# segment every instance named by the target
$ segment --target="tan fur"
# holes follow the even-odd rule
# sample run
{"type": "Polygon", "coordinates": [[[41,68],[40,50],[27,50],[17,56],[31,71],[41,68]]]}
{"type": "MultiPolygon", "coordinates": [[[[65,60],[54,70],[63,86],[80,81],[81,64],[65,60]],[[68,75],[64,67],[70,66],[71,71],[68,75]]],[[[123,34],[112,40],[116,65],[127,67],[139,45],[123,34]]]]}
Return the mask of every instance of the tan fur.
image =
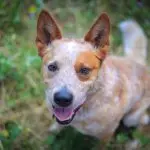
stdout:
{"type": "Polygon", "coordinates": [[[77,58],[76,62],[75,63],[75,69],[80,80],[82,81],[86,81],[92,79],[93,77],[97,77],[100,65],[100,60],[96,57],[95,56],[96,54],[95,53],[90,51],[85,51],[87,52],[82,52],[77,58]],[[79,72],[79,71],[81,67],[87,67],[91,69],[91,73],[88,75],[81,75],[79,72]]]}
{"type": "MultiPolygon", "coordinates": [[[[98,124],[100,124],[104,131],[102,133],[98,127],[95,133],[96,135],[101,137],[105,136],[105,134],[114,132],[119,123],[119,121],[125,114],[129,115],[133,111],[134,112],[138,110],[137,104],[140,102],[145,103],[148,107],[150,104],[150,100],[148,95],[147,94],[145,95],[145,88],[149,90],[150,84],[150,80],[148,73],[145,69],[141,67],[137,68],[138,64],[134,63],[130,60],[124,58],[120,58],[112,56],[108,56],[110,57],[107,57],[102,66],[101,71],[99,76],[99,80],[97,84],[101,84],[103,88],[101,92],[98,92],[93,95],[91,99],[84,104],[89,106],[89,109],[92,108],[92,110],[96,111],[95,115],[86,119],[88,123],[85,124],[90,125],[95,121],[98,124]],[[143,96],[147,96],[146,100],[143,96]],[[111,70],[115,70],[112,73],[111,70]],[[110,83],[114,81],[116,83],[110,83]],[[149,81],[147,86],[147,80],[148,81],[149,81]],[[137,77],[135,76],[137,73],[137,77]],[[148,80],[147,79],[148,76],[148,80]]],[[[146,106],[142,105],[139,105],[141,108],[146,106]]],[[[80,129],[80,125],[75,127],[80,129]]],[[[84,111],[79,114],[80,116],[84,111]]],[[[94,129],[94,124],[93,127],[94,129]]]]}
{"type": "MultiPolygon", "coordinates": [[[[83,104],[76,114],[70,125],[76,128],[76,129],[84,134],[92,135],[102,140],[106,141],[112,137],[121,120],[123,120],[126,126],[136,126],[140,124],[143,117],[146,113],[146,109],[150,106],[150,74],[145,66],[139,64],[130,58],[113,56],[106,55],[108,50],[109,42],[109,34],[110,26],[109,19],[106,14],[102,14],[87,34],[84,39],[78,40],[61,38],[60,31],[56,31],[60,36],[53,36],[53,40],[49,39],[49,44],[43,43],[45,48],[42,50],[45,54],[41,56],[43,60],[43,67],[44,81],[46,82],[47,86],[46,94],[48,107],[52,113],[53,111],[52,104],[55,105],[53,98],[53,94],[65,85],[74,95],[74,100],[72,106],[71,105],[72,110],[83,104]],[[82,66],[87,66],[92,68],[92,73],[88,75],[88,78],[82,77],[77,74],[82,66]],[[59,69],[57,72],[50,72],[48,69],[48,65],[53,63],[57,61],[59,69]]],[[[62,127],[57,122],[51,126],[51,130],[61,129],[62,127]]],[[[42,22],[44,15],[48,16],[47,12],[43,11],[39,18],[40,22],[42,22]]],[[[41,29],[37,33],[39,40],[42,44],[42,39],[40,40],[41,29]]],[[[46,24],[51,23],[51,17],[48,17],[46,24]]],[[[39,43],[36,45],[41,53],[41,47],[38,47],[39,43]]],[[[48,31],[49,37],[52,32],[48,31]]],[[[45,36],[43,32],[41,36],[45,36]]],[[[59,30],[56,26],[55,29],[59,30]]]]}

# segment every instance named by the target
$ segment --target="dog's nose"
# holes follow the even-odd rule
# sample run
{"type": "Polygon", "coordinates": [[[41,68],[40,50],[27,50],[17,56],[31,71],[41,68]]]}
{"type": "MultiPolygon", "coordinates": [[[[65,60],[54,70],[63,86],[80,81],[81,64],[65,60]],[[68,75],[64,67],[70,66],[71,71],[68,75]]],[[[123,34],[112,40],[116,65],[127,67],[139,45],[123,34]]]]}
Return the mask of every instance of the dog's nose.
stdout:
{"type": "Polygon", "coordinates": [[[73,100],[73,96],[72,93],[67,90],[67,88],[62,88],[62,89],[54,94],[54,102],[58,105],[62,107],[66,107],[72,104],[73,100]]]}

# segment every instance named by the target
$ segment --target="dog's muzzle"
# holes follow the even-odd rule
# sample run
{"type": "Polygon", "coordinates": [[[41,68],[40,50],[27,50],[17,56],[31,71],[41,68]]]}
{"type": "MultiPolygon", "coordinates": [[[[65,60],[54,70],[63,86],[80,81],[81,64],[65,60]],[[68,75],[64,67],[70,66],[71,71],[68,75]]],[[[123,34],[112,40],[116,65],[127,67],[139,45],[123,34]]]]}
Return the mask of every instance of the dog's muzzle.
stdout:
{"type": "Polygon", "coordinates": [[[64,87],[55,93],[54,94],[54,100],[53,109],[53,113],[55,117],[57,122],[60,124],[61,124],[65,125],[70,123],[73,119],[76,113],[79,109],[81,106],[81,105],[78,107],[74,109],[72,103],[73,105],[73,94],[65,87],[64,87]]]}

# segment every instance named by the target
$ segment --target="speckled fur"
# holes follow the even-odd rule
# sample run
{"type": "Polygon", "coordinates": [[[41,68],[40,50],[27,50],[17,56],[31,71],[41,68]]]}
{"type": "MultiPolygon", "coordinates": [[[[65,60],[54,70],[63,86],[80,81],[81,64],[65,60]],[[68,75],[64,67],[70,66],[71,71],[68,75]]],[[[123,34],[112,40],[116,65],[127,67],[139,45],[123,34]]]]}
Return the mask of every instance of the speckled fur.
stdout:
{"type": "MultiPolygon", "coordinates": [[[[124,120],[124,124],[127,126],[136,126],[141,123],[146,114],[146,110],[150,105],[150,74],[145,66],[140,64],[129,58],[124,57],[112,56],[108,56],[104,59],[102,64],[99,70],[97,75],[91,79],[85,82],[80,81],[75,71],[74,66],[77,58],[81,52],[92,51],[97,51],[90,42],[88,42],[83,39],[79,40],[61,38],[53,40],[47,47],[43,46],[44,55],[42,55],[43,65],[42,69],[43,73],[44,81],[47,86],[46,93],[48,108],[52,112],[53,97],[53,93],[58,90],[63,86],[67,86],[68,89],[72,92],[74,96],[73,107],[75,108],[84,102],[84,104],[77,113],[70,125],[76,128],[76,129],[84,134],[91,135],[105,141],[109,140],[113,135],[120,122],[120,120],[124,120]],[[49,63],[54,61],[57,60],[59,64],[60,68],[59,72],[53,74],[49,72],[47,67],[49,63]]],[[[56,123],[51,126],[50,130],[52,131],[61,129],[63,127],[56,123]]]]}
{"type": "MultiPolygon", "coordinates": [[[[125,124],[129,126],[136,125],[140,123],[140,119],[141,115],[145,113],[145,109],[150,105],[150,95],[148,91],[150,90],[150,76],[147,69],[143,66],[127,58],[112,56],[107,56],[102,65],[99,71],[98,78],[92,80],[84,83],[79,80],[76,75],[73,66],[76,56],[83,50],[91,49],[91,45],[86,43],[82,44],[82,49],[81,48],[80,42],[76,41],[65,41],[61,40],[54,43],[58,46],[58,48],[52,50],[53,56],[52,60],[56,58],[63,63],[64,67],[63,71],[59,75],[55,75],[54,77],[49,79],[48,76],[43,79],[48,83],[47,96],[47,102],[49,103],[49,107],[51,107],[51,103],[49,102],[52,98],[53,94],[53,89],[54,91],[66,84],[70,90],[74,93],[75,97],[74,104],[74,108],[78,105],[84,100],[86,99],[86,103],[84,105],[77,113],[74,119],[70,125],[77,128],[80,132],[98,137],[99,138],[105,138],[105,135],[112,135],[118,126],[121,119],[125,116],[125,124]],[[132,110],[137,111],[139,110],[142,109],[141,113],[137,116],[133,117],[129,115],[132,110]],[[135,110],[136,104],[140,102],[140,103],[144,104],[135,110]],[[131,117],[128,122],[128,117],[131,117]],[[61,45],[59,48],[59,43],[61,45]],[[76,47],[71,47],[73,45],[76,47]],[[135,118],[137,120],[135,123],[135,118]],[[63,51],[61,48],[62,45],[63,51]],[[69,50],[67,49],[69,46],[69,50]],[[63,47],[66,46],[66,48],[63,47]]],[[[44,63],[44,69],[43,73],[47,73],[47,68],[44,63]]],[[[51,62],[48,58],[47,63],[51,62]]]]}

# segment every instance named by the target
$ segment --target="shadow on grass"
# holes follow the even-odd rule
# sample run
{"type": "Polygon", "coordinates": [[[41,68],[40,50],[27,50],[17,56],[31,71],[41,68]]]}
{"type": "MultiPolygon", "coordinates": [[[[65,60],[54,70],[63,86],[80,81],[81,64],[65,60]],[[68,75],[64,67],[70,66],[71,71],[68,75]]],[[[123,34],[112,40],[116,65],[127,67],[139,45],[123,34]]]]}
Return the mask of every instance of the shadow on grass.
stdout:
{"type": "Polygon", "coordinates": [[[47,144],[49,144],[49,148],[52,150],[96,150],[96,148],[99,142],[98,140],[90,136],[86,136],[80,133],[71,127],[67,127],[65,128],[52,139],[54,140],[51,140],[52,136],[48,137],[49,138],[49,142],[47,138],[47,144]]]}
{"type": "Polygon", "coordinates": [[[126,127],[121,123],[119,127],[116,131],[116,133],[114,137],[111,142],[106,145],[104,145],[97,139],[93,137],[85,135],[82,134],[73,128],[71,127],[67,127],[62,130],[58,133],[56,134],[52,134],[42,137],[38,138],[32,131],[28,131],[27,129],[20,126],[16,123],[12,121],[8,121],[3,124],[3,126],[0,126],[0,150],[52,150],[100,150],[103,146],[103,150],[124,150],[126,142],[136,138],[137,139],[141,142],[142,147],[140,147],[140,150],[148,150],[150,142],[150,138],[147,137],[139,132],[137,132],[136,128],[128,128],[126,127]]]}

